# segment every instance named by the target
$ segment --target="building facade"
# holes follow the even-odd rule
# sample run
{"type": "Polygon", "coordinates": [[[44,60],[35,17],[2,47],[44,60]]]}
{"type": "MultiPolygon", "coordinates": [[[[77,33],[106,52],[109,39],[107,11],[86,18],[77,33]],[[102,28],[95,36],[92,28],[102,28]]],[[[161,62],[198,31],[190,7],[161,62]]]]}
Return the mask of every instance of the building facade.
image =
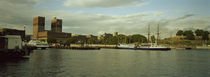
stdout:
{"type": "Polygon", "coordinates": [[[51,38],[55,39],[59,41],[64,41],[68,38],[71,37],[71,33],[66,33],[62,32],[62,20],[60,19],[55,19],[57,18],[52,19],[51,24],[51,30],[45,30],[45,17],[37,16],[39,17],[34,17],[33,26],[33,37],[34,39],[43,40],[47,41],[50,37],[51,38]]]}
{"type": "Polygon", "coordinates": [[[113,36],[118,36],[118,32],[114,32],[113,36]]]}
{"type": "Polygon", "coordinates": [[[38,32],[42,32],[45,31],[45,17],[37,16],[39,17],[34,17],[33,22],[33,37],[37,39],[38,37],[38,32]]]}
{"type": "Polygon", "coordinates": [[[62,19],[57,19],[55,16],[55,18],[51,20],[51,31],[54,32],[62,32],[62,19]]]}
{"type": "Polygon", "coordinates": [[[25,41],[25,31],[24,30],[20,30],[14,29],[2,28],[4,29],[0,29],[0,36],[11,35],[20,35],[23,41],[24,39],[25,41]]]}

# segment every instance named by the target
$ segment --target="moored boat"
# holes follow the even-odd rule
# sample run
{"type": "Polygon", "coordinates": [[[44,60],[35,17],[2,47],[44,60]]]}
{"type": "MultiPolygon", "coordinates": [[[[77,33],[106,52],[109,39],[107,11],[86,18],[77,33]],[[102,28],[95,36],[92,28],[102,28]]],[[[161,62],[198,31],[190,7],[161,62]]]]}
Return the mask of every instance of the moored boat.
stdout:
{"type": "Polygon", "coordinates": [[[143,44],[140,46],[141,47],[137,49],[144,50],[171,50],[171,48],[159,45],[158,45],[155,43],[150,43],[146,44],[143,44]]]}
{"type": "Polygon", "coordinates": [[[115,48],[118,49],[136,49],[134,50],[138,49],[136,45],[134,44],[120,44],[115,48]]]}
{"type": "Polygon", "coordinates": [[[37,48],[45,49],[50,47],[49,46],[47,42],[38,40],[30,40],[27,45],[30,46],[37,48]]]}
{"type": "Polygon", "coordinates": [[[167,47],[159,45],[158,39],[159,41],[160,36],[159,33],[160,35],[159,30],[159,25],[158,23],[157,32],[157,38],[155,42],[156,43],[150,43],[150,39],[151,41],[150,36],[150,24],[148,27],[148,43],[145,43],[141,45],[138,49],[143,50],[171,50],[171,48],[169,47],[167,47]]]}

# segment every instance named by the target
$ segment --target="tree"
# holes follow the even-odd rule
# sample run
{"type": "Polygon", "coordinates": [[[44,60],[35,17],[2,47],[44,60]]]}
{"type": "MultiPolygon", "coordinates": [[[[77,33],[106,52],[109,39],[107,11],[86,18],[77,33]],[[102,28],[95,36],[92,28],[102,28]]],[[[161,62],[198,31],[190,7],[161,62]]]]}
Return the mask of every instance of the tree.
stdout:
{"type": "Polygon", "coordinates": [[[147,38],[144,36],[139,34],[135,34],[131,36],[131,43],[140,43],[147,42],[147,38]]]}
{"type": "Polygon", "coordinates": [[[204,31],[202,35],[202,39],[205,40],[209,40],[209,32],[208,31],[204,31]]]}
{"type": "Polygon", "coordinates": [[[72,38],[68,38],[65,43],[66,44],[76,43],[78,41],[76,37],[70,37],[72,38]]]}
{"type": "Polygon", "coordinates": [[[179,30],[176,34],[176,36],[180,36],[184,35],[184,32],[181,30],[179,30]]]}
{"type": "Polygon", "coordinates": [[[184,36],[186,36],[186,39],[189,40],[194,40],[195,38],[192,30],[186,30],[188,31],[184,31],[184,36]]]}
{"type": "Polygon", "coordinates": [[[127,39],[126,41],[127,37],[128,36],[121,34],[117,36],[118,42],[119,43],[126,43],[127,39]]]}
{"type": "Polygon", "coordinates": [[[126,43],[140,43],[147,42],[147,38],[145,36],[138,34],[130,35],[128,36],[120,34],[120,35],[112,37],[109,37],[101,40],[101,43],[106,44],[113,44],[126,43]]]}
{"type": "Polygon", "coordinates": [[[118,40],[116,36],[112,37],[111,37],[107,39],[107,43],[110,44],[118,44],[118,40]]]}
{"type": "Polygon", "coordinates": [[[87,40],[87,43],[90,44],[96,44],[100,42],[98,40],[94,38],[91,38],[87,40]]]}
{"type": "Polygon", "coordinates": [[[196,36],[202,36],[204,32],[203,30],[198,29],[196,30],[195,31],[196,36]]]}

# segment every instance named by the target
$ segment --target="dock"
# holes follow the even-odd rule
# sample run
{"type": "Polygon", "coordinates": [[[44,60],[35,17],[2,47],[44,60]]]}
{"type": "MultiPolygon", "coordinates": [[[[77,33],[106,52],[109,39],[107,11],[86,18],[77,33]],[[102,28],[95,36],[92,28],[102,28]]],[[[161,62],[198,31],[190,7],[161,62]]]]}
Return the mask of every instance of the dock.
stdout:
{"type": "Polygon", "coordinates": [[[11,58],[16,57],[21,57],[30,55],[30,54],[33,49],[32,49],[29,47],[24,47],[26,48],[18,49],[0,49],[0,57],[2,58],[3,57],[7,57],[11,58]]]}
{"type": "Polygon", "coordinates": [[[79,50],[100,50],[102,48],[98,47],[74,47],[62,46],[58,46],[56,47],[50,47],[53,48],[62,49],[66,49],[79,50]]]}
{"type": "Polygon", "coordinates": [[[102,48],[115,48],[116,46],[117,45],[113,45],[99,44],[72,44],[68,45],[52,45],[49,47],[53,48],[64,49],[68,49],[81,50],[100,50],[102,48]]]}

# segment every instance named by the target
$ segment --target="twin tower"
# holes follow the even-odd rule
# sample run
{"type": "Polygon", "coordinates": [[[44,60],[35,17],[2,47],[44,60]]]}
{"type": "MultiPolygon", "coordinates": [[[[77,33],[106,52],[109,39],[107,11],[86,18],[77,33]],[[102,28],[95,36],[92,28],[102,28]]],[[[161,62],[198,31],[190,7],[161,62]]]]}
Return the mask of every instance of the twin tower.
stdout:
{"type": "MultiPolygon", "coordinates": [[[[39,36],[39,32],[43,32],[46,31],[45,28],[45,17],[37,16],[39,17],[34,17],[33,22],[33,36],[34,38],[38,38],[39,36]]],[[[55,18],[51,20],[51,32],[56,32],[61,33],[62,31],[62,19],[57,19],[55,16],[55,18]]]]}

